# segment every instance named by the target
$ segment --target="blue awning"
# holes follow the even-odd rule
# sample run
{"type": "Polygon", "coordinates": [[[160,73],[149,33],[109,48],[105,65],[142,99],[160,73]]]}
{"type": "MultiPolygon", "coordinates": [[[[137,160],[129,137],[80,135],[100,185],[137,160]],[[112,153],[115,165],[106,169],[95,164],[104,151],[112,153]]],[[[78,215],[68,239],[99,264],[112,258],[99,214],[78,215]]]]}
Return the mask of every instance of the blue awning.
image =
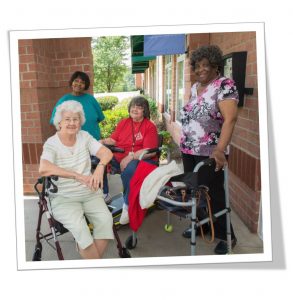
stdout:
{"type": "Polygon", "coordinates": [[[181,54],[185,53],[185,34],[166,34],[164,35],[145,35],[144,38],[144,48],[143,52],[144,56],[151,56],[166,55],[181,54]]]}

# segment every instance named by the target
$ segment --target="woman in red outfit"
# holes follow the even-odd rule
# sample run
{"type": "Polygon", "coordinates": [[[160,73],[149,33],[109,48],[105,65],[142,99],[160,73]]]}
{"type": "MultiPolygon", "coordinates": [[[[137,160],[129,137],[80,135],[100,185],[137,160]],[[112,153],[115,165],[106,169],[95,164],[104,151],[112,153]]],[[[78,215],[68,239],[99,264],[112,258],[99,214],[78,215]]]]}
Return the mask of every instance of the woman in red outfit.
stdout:
{"type": "MultiPolygon", "coordinates": [[[[120,220],[120,224],[125,224],[129,223],[128,208],[128,199],[130,180],[134,174],[139,161],[138,158],[144,150],[158,147],[158,135],[156,127],[152,121],[150,121],[150,113],[148,100],[141,96],[135,96],[130,102],[128,107],[129,117],[120,121],[114,131],[109,138],[102,140],[102,143],[116,146],[125,150],[125,153],[114,153],[114,157],[112,160],[112,166],[120,171],[124,190],[124,202],[123,209],[120,220]]],[[[156,153],[146,154],[143,160],[153,164],[157,162],[156,153]]]]}

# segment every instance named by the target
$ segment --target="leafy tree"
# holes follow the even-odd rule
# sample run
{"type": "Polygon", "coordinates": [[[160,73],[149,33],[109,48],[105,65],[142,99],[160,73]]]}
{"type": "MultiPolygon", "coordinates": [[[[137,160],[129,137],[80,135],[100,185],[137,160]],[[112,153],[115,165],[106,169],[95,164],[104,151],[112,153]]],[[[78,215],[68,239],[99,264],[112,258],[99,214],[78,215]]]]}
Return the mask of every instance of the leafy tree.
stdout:
{"type": "Polygon", "coordinates": [[[93,39],[92,46],[93,50],[94,70],[94,92],[111,92],[115,91],[115,87],[123,85],[123,80],[128,68],[125,62],[127,54],[127,50],[129,49],[129,38],[122,36],[107,36],[105,37],[100,37],[93,39]]]}
{"type": "Polygon", "coordinates": [[[128,67],[126,72],[124,74],[123,80],[119,82],[120,83],[115,86],[115,91],[124,92],[130,91],[134,91],[136,90],[135,83],[135,79],[134,74],[131,73],[131,69],[132,68],[128,67]]]}
{"type": "Polygon", "coordinates": [[[134,74],[131,73],[131,69],[130,66],[124,76],[123,92],[124,91],[132,91],[136,90],[135,83],[135,78],[134,74]]]}

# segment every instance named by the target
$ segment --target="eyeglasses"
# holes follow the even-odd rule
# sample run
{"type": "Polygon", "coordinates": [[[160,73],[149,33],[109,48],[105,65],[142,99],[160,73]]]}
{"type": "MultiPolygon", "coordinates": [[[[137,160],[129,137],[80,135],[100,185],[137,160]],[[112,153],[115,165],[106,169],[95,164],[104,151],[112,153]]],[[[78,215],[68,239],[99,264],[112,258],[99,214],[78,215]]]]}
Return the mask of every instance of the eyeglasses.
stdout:
{"type": "Polygon", "coordinates": [[[145,109],[141,106],[133,105],[135,106],[131,106],[130,109],[144,110],[145,109]]]}
{"type": "Polygon", "coordinates": [[[80,122],[80,118],[66,118],[63,120],[66,124],[70,124],[72,122],[75,124],[80,122]]]}

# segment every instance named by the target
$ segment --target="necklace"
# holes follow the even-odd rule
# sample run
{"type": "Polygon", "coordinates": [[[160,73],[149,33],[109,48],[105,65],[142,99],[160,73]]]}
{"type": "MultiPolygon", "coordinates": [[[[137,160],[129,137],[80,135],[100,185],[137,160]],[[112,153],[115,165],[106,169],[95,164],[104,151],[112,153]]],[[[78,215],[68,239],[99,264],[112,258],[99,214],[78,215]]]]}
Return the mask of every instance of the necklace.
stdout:
{"type": "Polygon", "coordinates": [[[139,121],[139,126],[137,131],[136,132],[137,127],[134,124],[134,122],[133,119],[131,123],[132,127],[132,152],[134,151],[134,147],[138,136],[138,134],[140,131],[142,125],[144,121],[144,118],[140,123],[139,121]]]}

